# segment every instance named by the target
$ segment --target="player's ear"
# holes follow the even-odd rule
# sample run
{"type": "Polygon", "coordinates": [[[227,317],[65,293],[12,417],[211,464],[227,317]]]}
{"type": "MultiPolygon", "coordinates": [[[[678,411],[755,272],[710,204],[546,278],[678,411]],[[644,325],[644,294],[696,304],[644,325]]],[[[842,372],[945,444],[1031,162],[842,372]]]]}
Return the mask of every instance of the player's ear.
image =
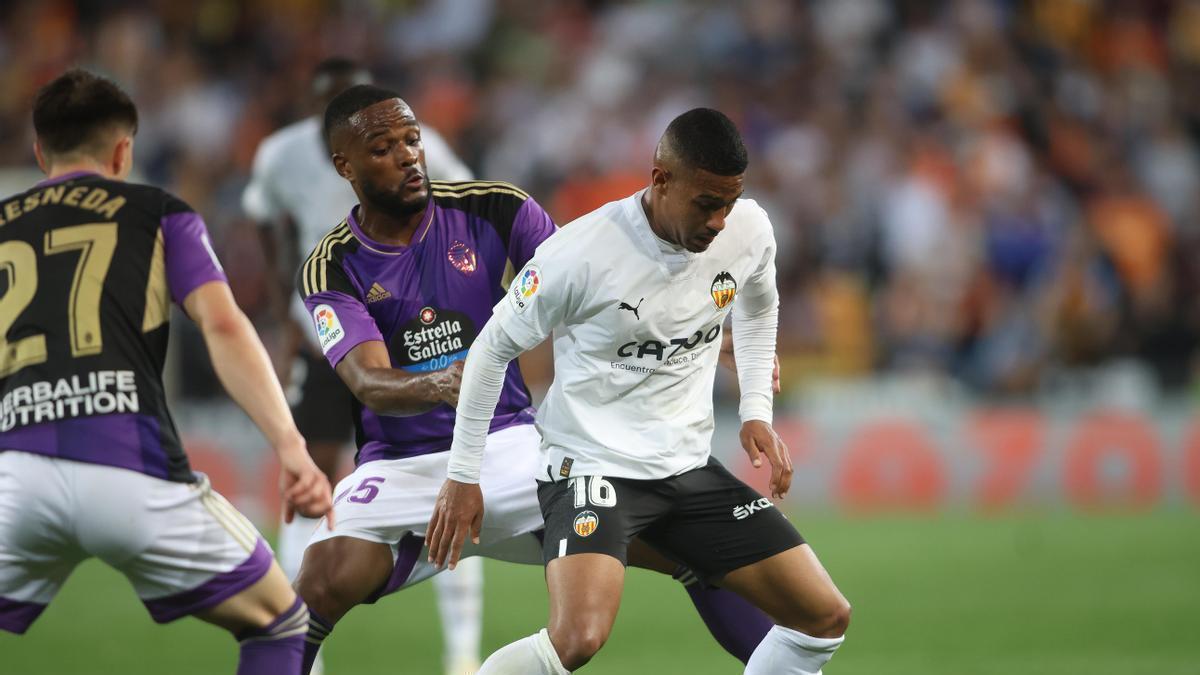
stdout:
{"type": "Polygon", "coordinates": [[[39,141],[35,139],[33,146],[35,156],[39,169],[45,174],[49,175],[49,167],[40,145],[39,141]]]}
{"type": "Polygon", "coordinates": [[[670,171],[659,165],[657,164],[652,166],[651,187],[660,194],[665,193],[666,186],[671,175],[670,171]]]}
{"type": "Polygon", "coordinates": [[[126,178],[132,169],[133,159],[132,154],[133,138],[129,135],[123,135],[115,146],[110,168],[115,177],[122,180],[126,178]]]}
{"type": "Polygon", "coordinates": [[[338,152],[334,152],[331,157],[336,171],[340,176],[349,181],[354,181],[353,170],[345,156],[338,152]]]}

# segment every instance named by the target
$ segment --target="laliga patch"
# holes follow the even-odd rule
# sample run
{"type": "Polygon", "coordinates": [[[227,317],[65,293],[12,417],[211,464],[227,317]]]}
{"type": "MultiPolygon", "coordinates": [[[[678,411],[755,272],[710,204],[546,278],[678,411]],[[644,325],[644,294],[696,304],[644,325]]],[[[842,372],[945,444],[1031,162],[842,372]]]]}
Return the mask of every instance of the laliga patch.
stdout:
{"type": "Polygon", "coordinates": [[[722,309],[729,305],[735,298],[737,290],[737,283],[731,274],[726,271],[722,271],[714,279],[711,286],[711,294],[715,304],[718,309],[722,309]]]}
{"type": "Polygon", "coordinates": [[[508,294],[509,301],[515,311],[522,313],[526,310],[543,284],[540,270],[536,265],[530,264],[523,269],[513,281],[508,294]]]}
{"type": "Polygon", "coordinates": [[[345,332],[333,308],[327,304],[321,304],[314,309],[313,314],[318,340],[323,352],[327,354],[330,349],[344,338],[345,332]]]}
{"type": "Polygon", "coordinates": [[[573,528],[576,534],[581,537],[586,537],[595,532],[598,527],[598,515],[594,512],[589,510],[579,513],[574,520],[573,528]]]}
{"type": "Polygon", "coordinates": [[[477,260],[475,252],[468,247],[465,243],[455,240],[448,249],[447,256],[450,263],[457,270],[465,274],[471,274],[477,269],[477,260]]]}

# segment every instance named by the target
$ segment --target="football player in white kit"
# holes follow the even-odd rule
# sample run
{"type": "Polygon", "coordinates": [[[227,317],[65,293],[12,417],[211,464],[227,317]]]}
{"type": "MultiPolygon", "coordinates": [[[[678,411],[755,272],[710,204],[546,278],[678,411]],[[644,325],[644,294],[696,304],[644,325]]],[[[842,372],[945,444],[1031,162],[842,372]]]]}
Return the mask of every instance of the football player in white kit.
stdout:
{"type": "Polygon", "coordinates": [[[792,470],[785,448],[772,428],[771,376],[778,318],[774,235],[767,215],[753,200],[741,199],[747,155],[736,126],[721,112],[699,107],[673,119],[657,147],[648,188],[576,220],[544,243],[520,272],[471,347],[464,372],[446,480],[428,527],[427,543],[434,564],[455,564],[465,540],[477,538],[484,511],[479,475],[486,433],[508,362],[553,333],[555,378],[536,419],[543,438],[537,480],[546,529],[543,552],[551,606],[548,628],[502,648],[485,661],[480,674],[564,674],[585,665],[607,639],[618,611],[629,542],[636,535],[705,578],[736,592],[777,620],[750,658],[745,673],[779,675],[818,673],[842,642],[851,608],[804,540],[772,502],[732,476],[711,454],[713,380],[725,316],[732,312],[741,396],[741,442],[756,467],[765,455],[771,467],[770,492],[781,499],[789,489],[792,470]]]}
{"type": "MultiPolygon", "coordinates": [[[[352,433],[351,393],[323,357],[310,329],[311,317],[291,287],[301,251],[310,251],[328,231],[330,224],[340,221],[358,201],[349,184],[336,173],[321,134],[321,114],[315,114],[276,131],[261,143],[254,159],[252,177],[242,196],[243,209],[262,229],[270,298],[275,320],[289,327],[287,345],[275,355],[277,362],[291,366],[289,394],[298,426],[318,467],[336,484],[338,464],[352,433]]],[[[473,559],[450,574],[441,574],[434,580],[445,643],[444,661],[448,674],[472,671],[478,666],[482,616],[482,562],[473,559]]],[[[311,85],[314,111],[322,112],[333,97],[354,85],[370,83],[371,75],[362,65],[344,58],[329,58],[316,66],[311,85]]],[[[472,174],[435,129],[423,125],[422,136],[430,178],[444,180],[471,180],[472,174]]],[[[279,562],[290,579],[294,579],[317,521],[298,517],[291,523],[281,523],[278,547],[279,562]]]]}

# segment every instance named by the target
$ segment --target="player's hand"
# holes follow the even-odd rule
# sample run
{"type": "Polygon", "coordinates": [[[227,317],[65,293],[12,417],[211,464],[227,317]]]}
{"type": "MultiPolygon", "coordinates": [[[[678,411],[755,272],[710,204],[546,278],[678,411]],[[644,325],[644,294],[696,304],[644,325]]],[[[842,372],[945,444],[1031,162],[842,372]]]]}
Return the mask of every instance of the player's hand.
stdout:
{"type": "Polygon", "coordinates": [[[447,479],[437,497],[433,513],[427,528],[426,541],[429,551],[429,560],[440,568],[447,565],[452,571],[456,566],[468,536],[474,544],[478,544],[484,509],[482,493],[480,485],[447,479]]]}
{"type": "MultiPolygon", "coordinates": [[[[718,359],[719,363],[731,371],[737,372],[736,360],[733,343],[732,332],[728,330],[724,331],[718,359]]],[[[781,369],[778,354],[774,359],[774,365],[772,373],[772,390],[775,395],[781,393],[781,369]]]]}
{"type": "Polygon", "coordinates": [[[771,476],[769,484],[772,496],[781,500],[790,488],[793,470],[788,449],[783,441],[768,423],[757,420],[743,422],[740,433],[740,440],[754,467],[762,467],[762,457],[765,455],[771,467],[771,476]]]}
{"type": "Polygon", "coordinates": [[[285,504],[285,522],[291,523],[296,513],[309,518],[319,518],[323,516],[327,517],[327,526],[331,531],[334,527],[334,516],[332,506],[332,490],[327,477],[314,463],[308,453],[303,438],[296,434],[294,439],[277,448],[281,466],[280,477],[280,488],[285,504]]]}
{"type": "Polygon", "coordinates": [[[460,391],[463,369],[466,362],[461,360],[453,363],[445,369],[431,373],[434,390],[434,400],[446,403],[452,407],[456,407],[460,391]]]}

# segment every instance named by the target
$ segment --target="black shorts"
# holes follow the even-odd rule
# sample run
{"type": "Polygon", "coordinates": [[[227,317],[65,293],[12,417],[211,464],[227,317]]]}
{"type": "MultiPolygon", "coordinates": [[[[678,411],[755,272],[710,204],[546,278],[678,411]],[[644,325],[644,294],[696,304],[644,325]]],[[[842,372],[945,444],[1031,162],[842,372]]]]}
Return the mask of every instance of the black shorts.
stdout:
{"type": "Polygon", "coordinates": [[[353,415],[353,395],[325,358],[311,353],[303,347],[297,355],[298,364],[293,373],[300,378],[300,398],[291,409],[301,435],[310,443],[348,443],[353,437],[354,428],[353,415]]]}
{"type": "Polygon", "coordinates": [[[627,563],[627,546],[636,535],[672,559],[691,568],[700,578],[714,583],[729,572],[805,543],[803,538],[774,504],[728,472],[717,460],[710,458],[707,466],[665,479],[649,480],[580,476],[557,482],[539,482],[538,497],[545,522],[544,561],[579,553],[603,553],[627,563]]]}

